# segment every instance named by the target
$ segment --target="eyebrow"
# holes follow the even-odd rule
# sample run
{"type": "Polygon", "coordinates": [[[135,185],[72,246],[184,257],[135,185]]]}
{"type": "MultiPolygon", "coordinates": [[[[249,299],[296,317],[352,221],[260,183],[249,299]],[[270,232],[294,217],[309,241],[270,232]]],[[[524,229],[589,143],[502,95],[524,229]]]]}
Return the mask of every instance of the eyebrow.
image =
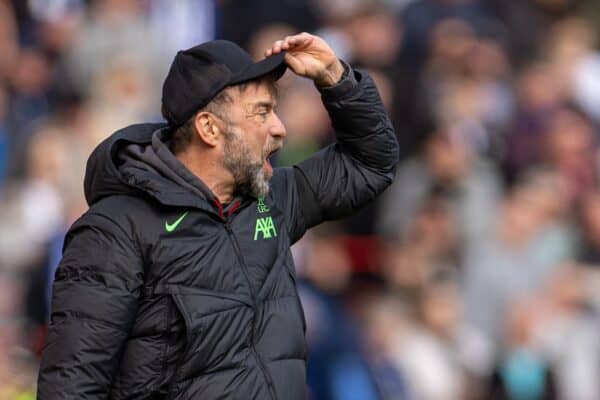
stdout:
{"type": "Polygon", "coordinates": [[[272,109],[276,107],[276,103],[275,99],[270,101],[259,101],[255,103],[251,103],[247,104],[247,113],[253,113],[257,111],[259,109],[263,107],[267,108],[272,109]]]}
{"type": "Polygon", "coordinates": [[[259,101],[259,102],[252,104],[252,107],[256,109],[256,108],[265,107],[274,108],[276,104],[276,102],[274,101],[259,101]]]}

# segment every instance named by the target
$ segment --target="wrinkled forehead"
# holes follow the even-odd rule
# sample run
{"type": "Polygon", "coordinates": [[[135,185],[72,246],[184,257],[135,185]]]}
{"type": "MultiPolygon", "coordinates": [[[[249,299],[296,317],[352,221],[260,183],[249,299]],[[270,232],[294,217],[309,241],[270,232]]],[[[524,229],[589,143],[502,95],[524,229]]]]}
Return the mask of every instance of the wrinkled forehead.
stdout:
{"type": "Polygon", "coordinates": [[[278,94],[276,82],[269,80],[260,80],[246,83],[236,86],[238,93],[242,96],[248,97],[259,96],[263,98],[270,98],[274,100],[277,98],[278,94]]]}
{"type": "Polygon", "coordinates": [[[230,94],[235,105],[239,106],[246,110],[253,109],[260,106],[275,107],[278,95],[276,86],[273,82],[263,81],[259,81],[242,85],[238,85],[234,87],[230,88],[230,94]]]}

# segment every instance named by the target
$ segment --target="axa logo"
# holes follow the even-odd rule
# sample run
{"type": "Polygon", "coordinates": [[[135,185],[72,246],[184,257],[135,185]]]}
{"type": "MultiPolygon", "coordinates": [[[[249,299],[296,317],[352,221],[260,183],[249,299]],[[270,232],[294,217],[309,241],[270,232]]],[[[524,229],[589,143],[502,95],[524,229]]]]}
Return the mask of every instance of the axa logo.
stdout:
{"type": "Polygon", "coordinates": [[[271,216],[266,217],[257,218],[256,222],[254,238],[255,242],[259,238],[259,234],[262,234],[262,239],[270,239],[277,236],[277,232],[271,216]]]}

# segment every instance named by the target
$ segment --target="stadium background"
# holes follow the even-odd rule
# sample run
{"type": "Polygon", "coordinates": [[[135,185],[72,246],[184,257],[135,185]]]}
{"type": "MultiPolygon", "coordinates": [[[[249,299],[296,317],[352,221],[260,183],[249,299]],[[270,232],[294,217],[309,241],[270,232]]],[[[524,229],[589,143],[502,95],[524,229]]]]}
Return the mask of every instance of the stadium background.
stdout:
{"type": "MultiPolygon", "coordinates": [[[[0,0],[0,399],[33,399],[38,359],[43,346],[52,279],[66,229],[86,208],[81,187],[86,158],[95,144],[119,127],[139,121],[158,120],[161,82],[175,51],[217,37],[237,41],[258,58],[273,39],[304,30],[324,36],[343,59],[372,72],[395,125],[402,153],[396,181],[381,200],[351,219],[317,228],[294,247],[308,326],[309,357],[308,376],[313,400],[356,400],[600,399],[600,192],[598,187],[600,118],[600,6],[596,0],[218,0],[0,0]]],[[[275,163],[291,165],[333,139],[328,120],[312,84],[286,74],[281,83],[279,112],[288,130],[287,146],[275,163]]]]}

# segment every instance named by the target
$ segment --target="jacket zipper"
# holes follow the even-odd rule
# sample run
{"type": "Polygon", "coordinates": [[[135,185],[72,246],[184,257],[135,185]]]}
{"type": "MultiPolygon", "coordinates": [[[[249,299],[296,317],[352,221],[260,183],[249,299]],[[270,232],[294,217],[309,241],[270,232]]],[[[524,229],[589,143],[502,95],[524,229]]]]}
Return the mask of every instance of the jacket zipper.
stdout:
{"type": "MultiPolygon", "coordinates": [[[[241,264],[243,273],[248,285],[255,311],[258,311],[258,302],[255,294],[252,288],[248,274],[246,265],[244,260],[238,243],[235,235],[230,225],[228,219],[224,224],[227,232],[232,242],[237,257],[241,264]]],[[[255,323],[256,319],[254,316],[252,320],[251,342],[250,347],[266,380],[270,395],[273,400],[277,399],[272,378],[268,372],[262,358],[255,348],[255,333],[256,327],[255,323]]]]}

